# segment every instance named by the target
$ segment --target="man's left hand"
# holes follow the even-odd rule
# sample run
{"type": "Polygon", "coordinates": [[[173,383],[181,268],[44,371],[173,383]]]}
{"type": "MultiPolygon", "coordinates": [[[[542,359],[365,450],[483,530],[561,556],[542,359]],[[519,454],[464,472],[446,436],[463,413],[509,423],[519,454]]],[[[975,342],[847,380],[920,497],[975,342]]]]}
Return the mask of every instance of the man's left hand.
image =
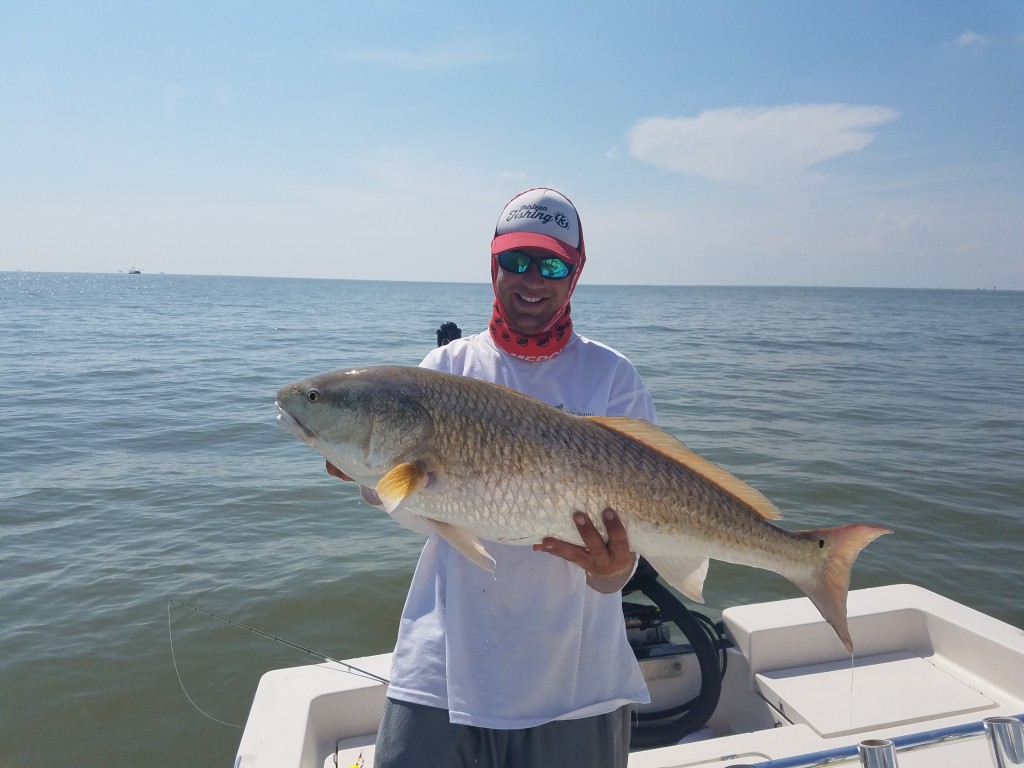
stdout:
{"type": "Polygon", "coordinates": [[[616,512],[609,507],[603,511],[602,516],[608,538],[607,543],[592,522],[589,516],[582,512],[576,512],[573,518],[585,545],[580,546],[554,538],[545,538],[542,543],[533,545],[534,550],[548,552],[578,565],[587,571],[587,584],[597,591],[608,594],[616,592],[627,582],[633,571],[636,557],[630,548],[626,531],[616,512]]]}

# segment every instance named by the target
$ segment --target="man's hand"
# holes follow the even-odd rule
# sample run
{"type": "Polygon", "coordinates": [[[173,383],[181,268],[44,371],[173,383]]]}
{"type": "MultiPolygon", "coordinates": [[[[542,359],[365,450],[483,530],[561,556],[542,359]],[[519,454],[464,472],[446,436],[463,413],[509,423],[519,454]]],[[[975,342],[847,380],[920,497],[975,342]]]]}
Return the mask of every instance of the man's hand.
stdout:
{"type": "Polygon", "coordinates": [[[584,543],[583,547],[553,538],[545,538],[542,543],[533,545],[534,551],[546,551],[578,565],[587,571],[587,584],[597,591],[607,594],[614,593],[623,587],[633,572],[636,556],[630,549],[626,531],[615,510],[608,508],[602,514],[608,539],[606,543],[587,514],[576,512],[573,517],[584,543]]]}

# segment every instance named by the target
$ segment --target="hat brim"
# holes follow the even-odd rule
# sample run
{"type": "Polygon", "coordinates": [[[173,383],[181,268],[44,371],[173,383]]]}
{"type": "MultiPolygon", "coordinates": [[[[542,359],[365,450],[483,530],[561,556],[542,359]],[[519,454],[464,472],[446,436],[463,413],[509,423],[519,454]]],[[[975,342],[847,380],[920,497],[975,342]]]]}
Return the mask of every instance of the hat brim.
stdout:
{"type": "Polygon", "coordinates": [[[549,236],[530,232],[512,232],[498,235],[492,240],[491,249],[492,256],[500,253],[518,248],[539,248],[553,253],[573,265],[578,265],[580,261],[580,253],[565,243],[549,236]]]}

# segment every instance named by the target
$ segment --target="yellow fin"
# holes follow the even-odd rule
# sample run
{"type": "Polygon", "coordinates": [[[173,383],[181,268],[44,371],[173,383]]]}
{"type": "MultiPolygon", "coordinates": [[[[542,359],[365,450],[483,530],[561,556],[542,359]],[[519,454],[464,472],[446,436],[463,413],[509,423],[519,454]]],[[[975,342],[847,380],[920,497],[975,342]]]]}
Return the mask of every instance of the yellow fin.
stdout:
{"type": "Polygon", "coordinates": [[[695,453],[673,436],[647,421],[622,417],[610,417],[592,416],[587,418],[610,430],[617,432],[646,445],[700,475],[748,505],[765,519],[772,520],[781,518],[781,513],[777,507],[762,494],[724,469],[695,453]]]}
{"type": "Polygon", "coordinates": [[[375,489],[385,509],[389,513],[394,512],[406,498],[425,484],[429,474],[421,467],[413,463],[406,462],[395,466],[384,475],[378,482],[375,489]]]}

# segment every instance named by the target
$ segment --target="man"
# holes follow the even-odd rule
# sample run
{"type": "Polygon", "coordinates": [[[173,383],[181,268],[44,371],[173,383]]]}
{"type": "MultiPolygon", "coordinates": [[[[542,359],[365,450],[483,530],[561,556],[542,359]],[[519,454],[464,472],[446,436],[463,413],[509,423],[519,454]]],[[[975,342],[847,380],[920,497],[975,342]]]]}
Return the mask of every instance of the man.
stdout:
{"type": "MultiPolygon", "coordinates": [[[[427,540],[416,569],[401,620],[387,699],[374,757],[377,768],[410,768],[414,766],[577,766],[619,768],[626,765],[632,704],[649,700],[644,680],[626,639],[620,591],[636,566],[624,529],[613,510],[605,510],[603,522],[608,534],[607,544],[586,514],[573,516],[585,546],[549,539],[533,547],[486,543],[497,564],[492,577],[434,534],[427,540]]],[[[654,420],[653,402],[631,363],[616,351],[573,332],[569,301],[586,261],[583,233],[576,208],[562,193],[540,187],[518,194],[502,210],[491,246],[491,270],[495,299],[488,332],[456,340],[429,353],[421,366],[496,382],[579,415],[615,415],[654,420]]],[[[372,502],[372,490],[363,493],[372,502]]]]}

